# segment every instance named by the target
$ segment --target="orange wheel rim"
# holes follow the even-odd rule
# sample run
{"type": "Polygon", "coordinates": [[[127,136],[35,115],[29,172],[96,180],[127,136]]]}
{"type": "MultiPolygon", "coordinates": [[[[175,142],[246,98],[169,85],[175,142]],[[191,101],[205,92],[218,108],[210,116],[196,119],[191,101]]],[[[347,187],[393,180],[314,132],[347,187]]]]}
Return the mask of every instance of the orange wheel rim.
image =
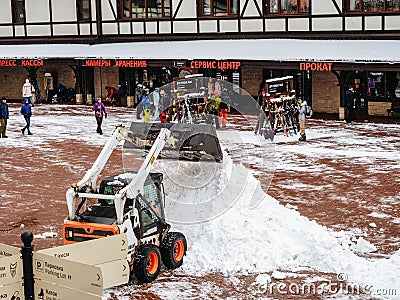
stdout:
{"type": "Polygon", "coordinates": [[[184,255],[185,250],[184,248],[184,244],[182,240],[178,240],[175,244],[174,251],[174,259],[177,261],[181,261],[184,255]]]}
{"type": "Polygon", "coordinates": [[[159,263],[159,259],[157,253],[155,252],[151,252],[149,256],[148,263],[148,265],[147,270],[149,274],[155,274],[158,268],[159,263]]]}

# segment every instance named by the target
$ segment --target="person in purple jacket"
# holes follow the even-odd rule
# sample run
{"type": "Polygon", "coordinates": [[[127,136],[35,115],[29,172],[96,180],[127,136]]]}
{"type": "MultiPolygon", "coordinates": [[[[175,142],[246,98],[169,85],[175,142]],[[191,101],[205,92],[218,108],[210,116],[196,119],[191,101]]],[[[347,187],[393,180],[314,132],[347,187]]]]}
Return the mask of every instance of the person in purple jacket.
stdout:
{"type": "Polygon", "coordinates": [[[103,133],[101,128],[103,117],[107,118],[107,112],[100,96],[94,104],[92,109],[95,111],[95,116],[97,123],[97,134],[98,132],[101,136],[103,133]]]}

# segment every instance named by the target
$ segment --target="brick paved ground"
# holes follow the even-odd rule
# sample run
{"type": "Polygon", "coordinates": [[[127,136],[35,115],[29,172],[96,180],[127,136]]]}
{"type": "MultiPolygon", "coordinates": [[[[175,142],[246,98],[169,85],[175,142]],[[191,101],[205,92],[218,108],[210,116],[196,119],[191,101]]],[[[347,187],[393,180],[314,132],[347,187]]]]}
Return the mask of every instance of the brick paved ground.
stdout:
{"type": "MultiPolygon", "coordinates": [[[[367,256],[385,257],[400,248],[400,127],[395,124],[369,123],[360,122],[349,126],[335,120],[310,120],[308,124],[309,141],[300,144],[295,137],[276,137],[273,153],[269,152],[271,148],[253,147],[255,151],[251,155],[254,159],[243,156],[243,144],[232,141],[223,141],[234,161],[243,163],[252,169],[261,182],[264,190],[285,205],[289,204],[305,216],[335,230],[345,230],[353,232],[355,236],[362,236],[377,247],[377,251],[367,256]],[[257,158],[265,159],[266,154],[273,158],[275,172],[271,173],[271,166],[257,163],[257,158]]],[[[42,234],[34,242],[36,250],[61,245],[61,226],[66,215],[65,191],[71,183],[80,179],[96,158],[107,137],[98,138],[93,134],[94,122],[90,109],[83,107],[37,106],[32,122],[34,137],[21,136],[20,129],[23,123],[17,112],[18,107],[12,108],[8,138],[0,141],[0,166],[2,177],[0,184],[1,198],[0,213],[0,242],[20,246],[19,236],[23,230],[30,230],[35,234],[42,234]],[[73,122],[66,125],[66,131],[61,137],[45,138],[52,135],[52,126],[58,127],[60,118],[67,120],[69,116],[87,122],[88,132],[74,135],[73,122]],[[37,122],[47,118],[54,118],[54,125],[50,120],[44,125],[37,122]]],[[[231,297],[253,299],[265,296],[254,283],[257,273],[246,276],[226,277],[221,274],[211,274],[205,277],[186,276],[178,271],[173,273],[164,271],[155,284],[138,287],[125,286],[110,291],[109,299],[118,299],[118,295],[125,295],[133,299],[139,298],[146,299],[152,294],[154,299],[163,298],[163,290],[175,289],[186,298],[207,297],[213,299],[231,297]]],[[[302,270],[281,282],[302,282],[307,278],[320,276],[321,280],[335,280],[335,274],[322,274],[313,270],[302,270]]],[[[225,131],[236,129],[244,131],[252,130],[247,123],[252,117],[229,116],[230,125],[225,131]]],[[[116,150],[111,158],[111,162],[103,173],[112,174],[122,171],[121,150],[116,150]]],[[[116,123],[128,120],[132,113],[123,108],[110,108],[110,114],[116,123]]],[[[317,296],[297,295],[296,299],[321,298],[317,296]]],[[[110,120],[104,129],[111,131],[113,126],[110,120]]],[[[288,299],[288,296],[274,295],[275,298],[288,299]]]]}

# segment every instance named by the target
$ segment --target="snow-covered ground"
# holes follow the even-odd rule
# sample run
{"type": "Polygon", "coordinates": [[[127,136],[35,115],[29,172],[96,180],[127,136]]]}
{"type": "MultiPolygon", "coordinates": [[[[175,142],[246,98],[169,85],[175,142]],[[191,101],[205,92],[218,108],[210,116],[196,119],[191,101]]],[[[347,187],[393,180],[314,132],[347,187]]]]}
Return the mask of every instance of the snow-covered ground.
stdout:
{"type": "MultiPolygon", "coordinates": [[[[265,293],[276,281],[283,280],[290,283],[294,277],[301,277],[304,271],[320,274],[335,274],[338,280],[359,287],[363,292],[360,299],[382,298],[400,299],[400,243],[398,235],[392,237],[397,248],[383,258],[373,258],[358,255],[376,251],[376,247],[368,241],[367,236],[354,235],[354,230],[361,229],[350,226],[336,230],[320,224],[311,218],[301,214],[295,201],[291,204],[279,201],[266,193],[269,183],[273,192],[275,188],[296,191],[310,190],[321,193],[337,186],[325,180],[272,182],[273,172],[311,174],[316,178],[321,174],[334,173],[334,167],[325,160],[368,166],[369,173],[395,172],[393,185],[399,186],[400,136],[399,125],[359,123],[347,127],[336,121],[315,122],[307,131],[308,143],[299,143],[296,136],[277,135],[273,143],[255,137],[251,127],[238,130],[237,121],[233,115],[227,128],[218,132],[224,152],[223,164],[181,162],[173,166],[162,160],[155,167],[165,172],[166,215],[173,228],[184,233],[188,241],[188,252],[182,267],[174,272],[164,272],[156,282],[145,286],[126,285],[105,290],[102,299],[133,299],[152,295],[162,299],[203,299],[208,298],[221,299],[228,298],[233,299],[245,297],[224,290],[220,281],[229,281],[235,286],[240,285],[241,278],[252,276],[251,282],[246,284],[248,299],[269,298],[275,296],[265,293]],[[379,139],[368,134],[375,131],[384,132],[379,139]],[[201,278],[197,284],[193,278],[201,278]]],[[[52,163],[67,168],[72,173],[77,171],[75,166],[68,166],[68,158],[53,148],[53,143],[70,143],[74,141],[98,148],[106,142],[116,124],[128,124],[135,112],[124,108],[111,108],[103,127],[104,136],[95,135],[95,121],[89,107],[80,106],[36,105],[32,119],[32,136],[22,136],[20,130],[24,123],[18,112],[18,107],[12,106],[10,112],[8,139],[0,139],[0,151],[15,151],[18,156],[22,149],[36,149],[50,154],[54,152],[52,163]]],[[[398,227],[400,223],[398,211],[374,210],[374,205],[370,202],[371,212],[364,217],[375,221],[382,220],[398,227]]],[[[399,188],[392,198],[380,199],[380,203],[396,209],[400,199],[399,188]]],[[[1,199],[10,203],[15,196],[16,191],[1,190],[1,199]]],[[[317,276],[310,276],[301,282],[318,282],[326,280],[317,276]]],[[[51,231],[38,233],[36,237],[55,238],[51,231]]],[[[347,297],[342,293],[328,293],[325,286],[325,297],[347,297]]],[[[7,167],[1,178],[12,177],[13,169],[7,167]]],[[[0,209],[0,221],[5,219],[5,210],[0,209]]],[[[46,224],[52,228],[62,224],[46,224]]],[[[337,201],[351,201],[346,198],[337,201]]],[[[3,161],[0,166],[8,164],[3,161]]]]}

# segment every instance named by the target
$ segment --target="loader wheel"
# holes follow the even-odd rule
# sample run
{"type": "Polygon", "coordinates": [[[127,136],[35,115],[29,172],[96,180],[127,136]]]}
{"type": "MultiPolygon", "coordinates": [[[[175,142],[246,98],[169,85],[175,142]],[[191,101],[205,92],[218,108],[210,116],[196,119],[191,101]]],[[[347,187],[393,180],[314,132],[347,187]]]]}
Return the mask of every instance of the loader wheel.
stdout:
{"type": "Polygon", "coordinates": [[[143,245],[139,247],[138,251],[135,257],[134,268],[134,272],[135,276],[138,280],[140,282],[146,283],[151,282],[156,279],[160,271],[161,263],[161,256],[159,248],[155,245],[147,244],[148,245],[143,245]]]}
{"type": "Polygon", "coordinates": [[[160,248],[162,260],[167,269],[175,269],[181,266],[183,262],[183,257],[186,253],[187,249],[187,244],[185,236],[179,232],[169,232],[166,236],[162,243],[160,248]]]}

